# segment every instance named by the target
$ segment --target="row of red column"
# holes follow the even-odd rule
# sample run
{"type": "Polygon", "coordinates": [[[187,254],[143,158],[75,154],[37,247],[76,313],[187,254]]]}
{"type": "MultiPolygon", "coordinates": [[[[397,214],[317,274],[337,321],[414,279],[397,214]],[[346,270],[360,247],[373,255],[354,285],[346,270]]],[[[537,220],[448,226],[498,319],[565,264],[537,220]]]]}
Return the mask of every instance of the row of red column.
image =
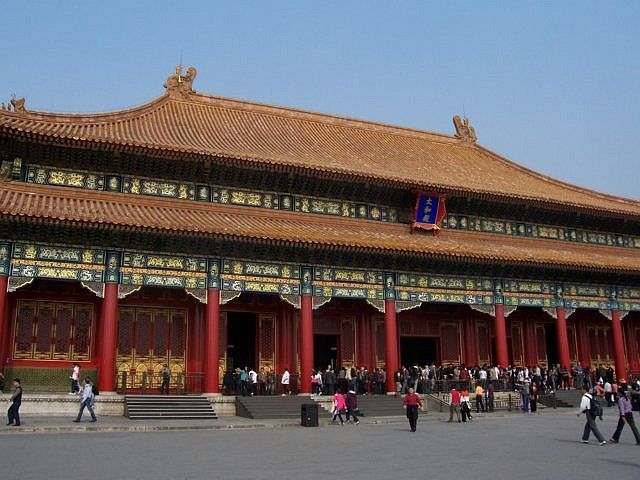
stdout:
{"type": "MultiPolygon", "coordinates": [[[[115,385],[115,369],[118,296],[118,283],[105,283],[99,331],[100,346],[99,367],[99,389],[106,392],[112,391],[115,385]]],[[[204,366],[204,392],[209,393],[219,393],[219,373],[220,291],[216,288],[208,288],[206,313],[204,366]]],[[[301,393],[310,393],[311,384],[303,379],[310,377],[313,366],[313,316],[311,295],[301,295],[300,327],[300,368],[302,376],[301,393]]],[[[384,320],[386,369],[387,375],[387,392],[394,392],[395,388],[393,376],[399,366],[396,308],[394,299],[386,299],[384,320]]],[[[616,378],[626,378],[627,373],[620,312],[614,309],[611,313],[616,378]]],[[[509,365],[504,305],[495,305],[494,330],[496,341],[496,363],[503,367],[509,365]]],[[[560,364],[570,369],[570,358],[565,309],[561,307],[556,307],[556,334],[560,364]]],[[[0,340],[4,335],[6,328],[7,292],[8,276],[0,276],[0,340]]]]}
{"type": "MultiPolygon", "coordinates": [[[[618,379],[627,378],[627,372],[625,356],[624,343],[622,332],[621,318],[619,310],[611,309],[611,326],[613,338],[615,371],[618,379]]],[[[494,330],[496,341],[496,357],[497,364],[504,368],[509,364],[504,306],[500,304],[495,305],[494,330]]],[[[566,313],[564,307],[556,307],[556,339],[558,350],[559,361],[560,365],[566,367],[568,372],[571,372],[571,365],[568,336],[567,332],[566,313]]]]}

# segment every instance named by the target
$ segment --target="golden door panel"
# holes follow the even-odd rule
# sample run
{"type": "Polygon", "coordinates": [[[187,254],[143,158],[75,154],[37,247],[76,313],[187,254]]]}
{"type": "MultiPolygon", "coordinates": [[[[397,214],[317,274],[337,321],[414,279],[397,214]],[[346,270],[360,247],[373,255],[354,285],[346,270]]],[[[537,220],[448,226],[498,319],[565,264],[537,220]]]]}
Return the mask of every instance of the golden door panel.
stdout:
{"type": "Polygon", "coordinates": [[[535,328],[536,336],[537,361],[538,365],[548,366],[547,363],[547,356],[546,339],[545,328],[544,324],[536,324],[535,328]]]}
{"type": "Polygon", "coordinates": [[[54,360],[73,360],[86,361],[90,360],[91,350],[91,337],[93,325],[93,304],[62,303],[46,301],[26,300],[18,300],[14,322],[13,359],[54,360]]]}
{"type": "Polygon", "coordinates": [[[134,388],[142,386],[144,377],[148,388],[159,388],[161,383],[161,371],[166,363],[174,375],[184,374],[186,362],[187,313],[186,309],[180,309],[145,307],[120,307],[118,325],[117,371],[120,380],[124,371],[127,375],[127,387],[134,388]]]}
{"type": "Polygon", "coordinates": [[[263,313],[265,314],[260,314],[258,319],[259,323],[258,333],[259,335],[259,370],[275,371],[275,353],[276,349],[275,332],[275,315],[272,313],[263,313]]]}
{"type": "Polygon", "coordinates": [[[227,328],[227,312],[220,312],[219,333],[219,380],[222,384],[227,367],[227,340],[226,336],[227,328]]]}
{"type": "Polygon", "coordinates": [[[460,362],[460,326],[458,322],[446,322],[442,321],[440,329],[440,340],[442,355],[442,364],[448,363],[452,363],[456,364],[460,362]]]}
{"type": "Polygon", "coordinates": [[[524,350],[523,346],[522,329],[522,323],[513,321],[511,328],[512,347],[513,365],[520,367],[524,365],[524,361],[523,354],[524,350]]]}
{"type": "Polygon", "coordinates": [[[376,368],[385,368],[386,353],[385,352],[385,331],[384,318],[377,318],[375,322],[376,353],[376,368]]]}
{"type": "Polygon", "coordinates": [[[342,365],[346,368],[352,368],[355,364],[355,359],[357,354],[356,349],[355,334],[355,316],[351,315],[343,315],[341,321],[341,339],[340,343],[341,349],[341,355],[342,365]]]}

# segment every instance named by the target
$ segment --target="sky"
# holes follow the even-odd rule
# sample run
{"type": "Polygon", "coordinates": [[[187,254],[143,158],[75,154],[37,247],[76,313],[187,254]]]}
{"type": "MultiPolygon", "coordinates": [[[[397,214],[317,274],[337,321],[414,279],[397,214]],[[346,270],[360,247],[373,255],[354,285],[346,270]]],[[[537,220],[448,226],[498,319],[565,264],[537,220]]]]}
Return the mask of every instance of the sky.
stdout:
{"type": "Polygon", "coordinates": [[[194,88],[199,92],[346,116],[453,135],[452,115],[466,113],[477,134],[479,143],[501,155],[537,171],[577,185],[620,196],[640,199],[640,52],[640,1],[409,1],[174,1],[54,1],[5,0],[0,40],[1,50],[0,101],[7,102],[13,94],[25,98],[28,109],[67,112],[109,111],[140,105],[162,94],[164,81],[178,63],[199,69],[194,88]]]}

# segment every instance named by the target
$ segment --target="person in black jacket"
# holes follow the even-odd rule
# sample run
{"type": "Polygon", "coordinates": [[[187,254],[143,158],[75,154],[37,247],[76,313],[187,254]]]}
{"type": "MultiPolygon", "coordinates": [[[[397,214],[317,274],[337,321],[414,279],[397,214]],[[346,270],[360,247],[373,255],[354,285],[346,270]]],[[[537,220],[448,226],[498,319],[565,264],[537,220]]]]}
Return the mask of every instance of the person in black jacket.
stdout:
{"type": "Polygon", "coordinates": [[[347,422],[351,422],[357,425],[360,423],[357,415],[358,411],[357,400],[357,396],[356,392],[352,389],[345,395],[345,401],[347,409],[346,418],[347,422]]]}
{"type": "Polygon", "coordinates": [[[19,378],[14,378],[14,391],[11,397],[11,404],[8,410],[8,421],[7,425],[21,426],[20,425],[19,409],[21,405],[22,391],[21,382],[19,378]]]}

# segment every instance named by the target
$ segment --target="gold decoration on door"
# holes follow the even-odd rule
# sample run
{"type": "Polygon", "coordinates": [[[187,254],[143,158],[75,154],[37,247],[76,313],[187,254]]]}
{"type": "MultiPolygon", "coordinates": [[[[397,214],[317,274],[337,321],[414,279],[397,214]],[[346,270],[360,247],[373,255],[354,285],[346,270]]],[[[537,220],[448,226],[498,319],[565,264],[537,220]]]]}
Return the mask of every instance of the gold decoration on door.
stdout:
{"type": "Polygon", "coordinates": [[[259,371],[264,369],[266,371],[275,371],[275,353],[276,349],[275,340],[275,314],[271,313],[261,313],[258,318],[259,326],[258,330],[259,334],[259,371]]]}
{"type": "Polygon", "coordinates": [[[182,309],[147,307],[121,307],[119,311],[118,332],[118,345],[116,362],[119,384],[122,380],[122,373],[126,371],[127,379],[127,388],[140,388],[145,380],[147,388],[159,388],[161,384],[161,372],[165,364],[169,366],[173,378],[184,375],[186,363],[187,313],[186,309],[182,309]]]}

